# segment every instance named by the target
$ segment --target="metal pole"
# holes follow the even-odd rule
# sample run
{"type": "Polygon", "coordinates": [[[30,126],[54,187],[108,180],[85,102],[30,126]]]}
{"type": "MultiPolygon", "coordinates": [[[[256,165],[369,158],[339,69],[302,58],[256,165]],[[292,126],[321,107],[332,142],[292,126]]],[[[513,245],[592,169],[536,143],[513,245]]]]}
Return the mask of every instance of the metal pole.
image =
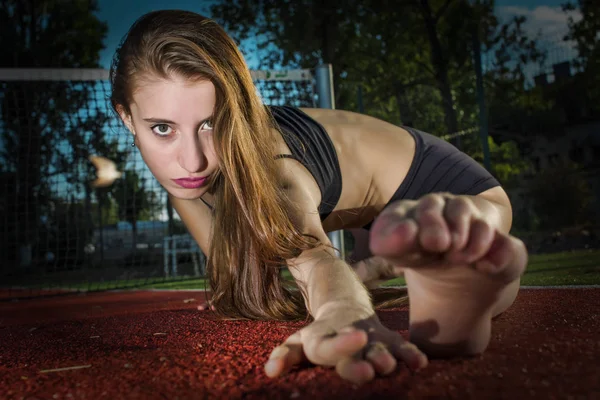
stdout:
{"type": "Polygon", "coordinates": [[[335,109],[335,103],[333,89],[333,73],[331,64],[321,64],[316,67],[316,82],[318,97],[318,104],[319,108],[324,108],[335,109]]]}
{"type": "Polygon", "coordinates": [[[475,7],[479,6],[479,1],[475,0],[473,6],[473,19],[478,22],[473,22],[473,30],[472,34],[474,54],[473,53],[476,78],[476,86],[479,109],[480,136],[483,152],[484,165],[487,170],[491,172],[491,165],[488,138],[488,123],[486,107],[482,73],[481,50],[481,46],[479,36],[479,19],[477,15],[475,15],[475,7]]]}
{"type": "MultiPolygon", "coordinates": [[[[316,85],[318,96],[318,104],[319,108],[324,108],[335,109],[335,104],[333,84],[333,73],[331,64],[321,64],[316,67],[316,85]]],[[[338,249],[340,258],[345,259],[345,253],[343,231],[339,230],[339,231],[328,232],[328,236],[334,248],[338,249]]]]}
{"type": "Polygon", "coordinates": [[[166,236],[168,237],[163,238],[163,260],[164,274],[165,278],[169,278],[169,263],[170,245],[169,240],[170,236],[166,236]]]}
{"type": "Polygon", "coordinates": [[[364,113],[363,94],[362,85],[359,85],[358,88],[357,96],[358,98],[358,109],[359,113],[364,113]]]}

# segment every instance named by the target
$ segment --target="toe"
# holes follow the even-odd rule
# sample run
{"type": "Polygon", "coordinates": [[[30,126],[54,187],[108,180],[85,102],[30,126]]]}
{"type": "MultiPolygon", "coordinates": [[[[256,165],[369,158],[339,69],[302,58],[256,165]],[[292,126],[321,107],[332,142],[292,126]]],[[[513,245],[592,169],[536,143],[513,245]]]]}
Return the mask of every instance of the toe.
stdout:
{"type": "Polygon", "coordinates": [[[482,272],[506,282],[511,282],[521,276],[525,270],[527,262],[527,249],[522,241],[513,237],[503,234],[497,234],[489,250],[482,259],[475,264],[476,268],[482,272]]]}
{"type": "Polygon", "coordinates": [[[372,229],[370,239],[370,251],[375,256],[380,256],[386,259],[396,259],[401,258],[406,254],[412,252],[418,244],[417,240],[417,234],[419,230],[418,226],[413,219],[395,220],[390,217],[387,221],[382,221],[372,229]]]}

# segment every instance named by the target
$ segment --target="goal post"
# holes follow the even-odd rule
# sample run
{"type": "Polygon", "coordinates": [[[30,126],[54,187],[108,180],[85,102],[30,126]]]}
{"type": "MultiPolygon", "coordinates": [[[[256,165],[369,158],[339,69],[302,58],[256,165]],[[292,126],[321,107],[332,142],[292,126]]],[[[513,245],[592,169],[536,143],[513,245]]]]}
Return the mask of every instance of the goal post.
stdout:
{"type": "MultiPolygon", "coordinates": [[[[134,281],[143,283],[151,279],[164,277],[164,271],[170,267],[177,274],[177,265],[166,266],[178,258],[165,253],[166,237],[187,233],[180,225],[175,231],[167,227],[166,197],[137,152],[130,147],[130,137],[110,108],[110,71],[105,69],[27,68],[12,69],[0,68],[0,243],[0,266],[1,286],[59,287],[93,290],[97,281],[115,281],[115,287],[128,286],[134,281]],[[126,171],[132,171],[131,176],[119,180],[124,185],[119,195],[90,189],[89,184],[94,169],[87,160],[91,153],[117,157],[126,171]],[[146,196],[151,204],[146,204],[144,210],[135,210],[139,196],[146,196]]],[[[333,89],[331,76],[324,80],[321,72],[332,69],[327,65],[314,69],[250,70],[257,91],[265,104],[333,108],[333,89]]],[[[180,269],[178,276],[185,276],[188,272],[180,269]]],[[[198,271],[196,259],[194,269],[198,271]]]]}
{"type": "MultiPolygon", "coordinates": [[[[0,68],[0,81],[84,81],[109,80],[111,72],[107,69],[79,68],[0,68]]],[[[255,81],[311,81],[314,77],[314,73],[309,69],[294,69],[290,70],[250,70],[251,77],[255,81]]]]}
{"type": "MultiPolygon", "coordinates": [[[[318,104],[319,108],[335,109],[335,102],[333,80],[333,73],[331,64],[319,64],[316,69],[316,82],[317,90],[319,94],[318,99],[318,104]]],[[[343,231],[339,230],[337,231],[329,232],[328,235],[333,247],[338,251],[339,256],[343,259],[345,259],[345,248],[343,231]]]]}

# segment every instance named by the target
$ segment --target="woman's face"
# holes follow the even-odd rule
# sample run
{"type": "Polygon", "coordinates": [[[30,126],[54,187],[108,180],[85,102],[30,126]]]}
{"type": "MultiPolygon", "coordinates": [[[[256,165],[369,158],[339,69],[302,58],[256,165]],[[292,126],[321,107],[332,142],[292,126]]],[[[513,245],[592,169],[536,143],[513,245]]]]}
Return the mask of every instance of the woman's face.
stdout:
{"type": "Polygon", "coordinates": [[[180,77],[173,77],[168,79],[160,79],[144,80],[133,94],[133,101],[130,107],[131,115],[120,115],[135,137],[135,142],[141,153],[142,157],[157,180],[173,196],[183,199],[194,199],[203,195],[207,189],[208,178],[219,169],[213,143],[212,119],[215,103],[215,87],[210,81],[190,81],[180,77]]]}

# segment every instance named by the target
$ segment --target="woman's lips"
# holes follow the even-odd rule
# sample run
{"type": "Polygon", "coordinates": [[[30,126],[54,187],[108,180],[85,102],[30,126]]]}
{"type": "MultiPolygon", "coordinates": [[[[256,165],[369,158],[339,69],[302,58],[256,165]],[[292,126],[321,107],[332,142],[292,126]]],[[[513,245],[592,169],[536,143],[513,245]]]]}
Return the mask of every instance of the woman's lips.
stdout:
{"type": "Polygon", "coordinates": [[[173,179],[174,182],[180,186],[187,189],[193,189],[198,188],[204,185],[208,179],[208,177],[202,177],[200,178],[185,178],[173,179]]]}

